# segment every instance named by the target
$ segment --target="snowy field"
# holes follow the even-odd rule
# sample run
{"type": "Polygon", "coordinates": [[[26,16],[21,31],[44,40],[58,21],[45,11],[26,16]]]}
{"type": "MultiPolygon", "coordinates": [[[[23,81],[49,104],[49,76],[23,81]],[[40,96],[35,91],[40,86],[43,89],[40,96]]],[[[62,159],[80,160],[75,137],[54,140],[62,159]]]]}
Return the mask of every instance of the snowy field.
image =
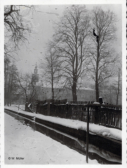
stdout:
{"type": "MultiPolygon", "coordinates": [[[[83,155],[52,139],[36,131],[33,131],[28,125],[24,125],[9,115],[5,113],[5,164],[86,164],[86,157],[83,155]]],[[[90,160],[89,158],[89,163],[92,164],[97,164],[99,163],[95,160],[90,160]]]]}
{"type": "MultiPolygon", "coordinates": [[[[76,129],[85,130],[87,129],[87,124],[84,122],[77,120],[67,119],[55,117],[47,116],[39,114],[32,113],[24,111],[19,109],[18,111],[18,108],[16,106],[12,106],[8,107],[7,106],[4,108],[14,110],[15,112],[25,114],[48,121],[59,124],[65,126],[76,129]]],[[[91,123],[89,125],[89,129],[90,133],[99,135],[105,137],[112,139],[113,139],[117,140],[122,141],[122,131],[114,128],[109,128],[104,126],[98,125],[91,123]]]]}

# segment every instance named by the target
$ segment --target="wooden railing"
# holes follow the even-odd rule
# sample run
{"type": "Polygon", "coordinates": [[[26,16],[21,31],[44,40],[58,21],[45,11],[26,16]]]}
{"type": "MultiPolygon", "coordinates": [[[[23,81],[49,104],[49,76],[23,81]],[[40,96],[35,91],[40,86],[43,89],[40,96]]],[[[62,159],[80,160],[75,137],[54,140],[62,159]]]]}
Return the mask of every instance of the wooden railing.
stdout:
{"type": "Polygon", "coordinates": [[[36,112],[41,114],[46,115],[63,118],[72,119],[83,121],[87,122],[87,117],[88,107],[89,109],[89,122],[92,123],[93,123],[106,126],[106,127],[110,127],[120,129],[122,129],[122,107],[120,106],[111,105],[107,105],[93,104],[89,102],[81,103],[79,104],[66,102],[66,103],[63,101],[55,103],[55,102],[53,103],[49,101],[45,102],[38,102],[36,106],[36,112]]]}

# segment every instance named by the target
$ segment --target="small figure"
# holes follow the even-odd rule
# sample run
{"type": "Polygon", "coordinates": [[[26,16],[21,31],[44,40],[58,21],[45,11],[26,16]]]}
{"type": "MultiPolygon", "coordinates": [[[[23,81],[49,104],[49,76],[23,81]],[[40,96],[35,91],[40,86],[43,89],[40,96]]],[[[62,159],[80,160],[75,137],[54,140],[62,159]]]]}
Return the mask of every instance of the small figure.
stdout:
{"type": "Polygon", "coordinates": [[[97,44],[99,41],[99,36],[97,34],[96,36],[95,29],[93,29],[93,34],[96,38],[97,44]]]}

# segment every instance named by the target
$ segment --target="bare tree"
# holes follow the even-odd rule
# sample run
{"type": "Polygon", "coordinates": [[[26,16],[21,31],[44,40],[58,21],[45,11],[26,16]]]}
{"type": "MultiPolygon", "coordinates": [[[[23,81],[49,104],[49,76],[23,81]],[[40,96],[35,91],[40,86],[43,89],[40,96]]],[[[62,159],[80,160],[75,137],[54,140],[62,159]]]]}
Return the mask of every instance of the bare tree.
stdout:
{"type": "Polygon", "coordinates": [[[36,87],[34,83],[34,81],[32,81],[33,77],[32,79],[32,74],[25,73],[27,74],[21,75],[19,76],[18,81],[20,86],[21,92],[20,94],[23,94],[25,98],[25,101],[27,104],[32,103],[34,104],[37,94],[36,96],[36,87]]]}
{"type": "Polygon", "coordinates": [[[5,105],[11,106],[12,102],[14,98],[18,88],[18,84],[17,80],[18,72],[16,67],[15,64],[11,64],[9,59],[5,59],[5,89],[4,87],[5,95],[5,105]]]}
{"type": "Polygon", "coordinates": [[[9,39],[11,42],[11,46],[13,43],[13,47],[18,47],[19,43],[19,42],[23,41],[24,42],[27,38],[27,34],[30,33],[31,33],[31,27],[30,23],[26,20],[24,15],[23,12],[23,11],[27,10],[27,15],[31,10],[32,12],[34,8],[33,6],[25,5],[27,6],[23,5],[7,5],[6,7],[5,5],[4,12],[4,17],[5,33],[5,46],[7,47],[9,44],[8,43],[9,39]]]}
{"type": "Polygon", "coordinates": [[[87,48],[86,43],[87,37],[89,33],[90,24],[89,23],[90,20],[86,10],[85,6],[76,6],[74,5],[65,11],[64,15],[61,19],[61,21],[57,26],[57,30],[55,34],[54,35],[54,39],[57,44],[57,49],[59,52],[58,58],[59,57],[63,61],[62,65],[63,69],[62,68],[63,73],[63,77],[65,77],[65,82],[71,87],[72,91],[72,93],[73,101],[77,101],[77,96],[76,91],[79,78],[83,75],[86,69],[86,65],[84,63],[86,62],[87,58],[86,50],[87,48]]]}
{"type": "Polygon", "coordinates": [[[57,51],[54,43],[52,42],[51,41],[48,45],[47,53],[45,57],[45,61],[42,65],[43,70],[44,68],[44,72],[43,76],[45,76],[45,78],[46,82],[50,84],[51,85],[52,95],[52,100],[54,100],[54,85],[58,85],[61,75],[61,66],[62,62],[59,59],[57,55],[57,51]]]}
{"type": "MultiPolygon", "coordinates": [[[[29,20],[26,20],[27,15],[33,11],[34,9],[34,7],[29,5],[6,5],[4,8],[4,25],[5,35],[4,50],[4,54],[5,62],[4,60],[5,66],[5,104],[8,104],[8,101],[11,102],[12,98],[11,99],[12,93],[12,88],[14,84],[14,82],[12,82],[12,87],[10,83],[12,81],[14,81],[14,75],[15,75],[14,71],[14,67],[11,66],[11,60],[15,61],[17,60],[13,57],[16,53],[16,51],[21,43],[26,41],[29,33],[31,33],[31,26],[30,22],[27,21],[29,20]],[[10,90],[10,94],[9,92],[8,90],[10,90]]],[[[16,81],[15,83],[17,83],[16,81]]],[[[11,104],[10,102],[9,104],[11,104]]]]}
{"type": "Polygon", "coordinates": [[[89,50],[89,55],[91,63],[90,67],[89,68],[92,73],[92,77],[95,82],[96,100],[97,102],[99,98],[99,88],[102,83],[107,79],[112,76],[113,76],[114,72],[115,63],[117,59],[117,56],[113,50],[112,43],[115,38],[115,31],[116,33],[115,25],[116,19],[114,13],[108,10],[109,11],[103,11],[103,10],[99,8],[95,8],[93,11],[92,16],[92,27],[93,29],[92,39],[89,50]]]}
{"type": "Polygon", "coordinates": [[[116,100],[116,105],[120,104],[119,103],[119,98],[121,94],[121,89],[122,91],[121,86],[122,88],[121,83],[122,85],[121,80],[121,69],[122,68],[118,67],[117,74],[117,79],[114,81],[112,89],[113,88],[115,90],[116,100]]]}

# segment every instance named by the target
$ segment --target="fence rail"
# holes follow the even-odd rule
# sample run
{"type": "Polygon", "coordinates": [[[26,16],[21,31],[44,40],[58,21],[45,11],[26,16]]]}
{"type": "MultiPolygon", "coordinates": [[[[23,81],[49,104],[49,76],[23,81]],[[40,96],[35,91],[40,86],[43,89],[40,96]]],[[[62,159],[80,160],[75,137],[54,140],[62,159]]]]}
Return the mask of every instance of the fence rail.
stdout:
{"type": "Polygon", "coordinates": [[[122,129],[122,106],[109,105],[91,104],[94,102],[76,103],[69,103],[64,100],[62,101],[53,102],[49,101],[38,101],[36,105],[36,113],[42,114],[45,115],[58,117],[62,118],[73,119],[87,122],[87,112],[89,107],[89,122],[109,127],[115,128],[122,129]]]}

